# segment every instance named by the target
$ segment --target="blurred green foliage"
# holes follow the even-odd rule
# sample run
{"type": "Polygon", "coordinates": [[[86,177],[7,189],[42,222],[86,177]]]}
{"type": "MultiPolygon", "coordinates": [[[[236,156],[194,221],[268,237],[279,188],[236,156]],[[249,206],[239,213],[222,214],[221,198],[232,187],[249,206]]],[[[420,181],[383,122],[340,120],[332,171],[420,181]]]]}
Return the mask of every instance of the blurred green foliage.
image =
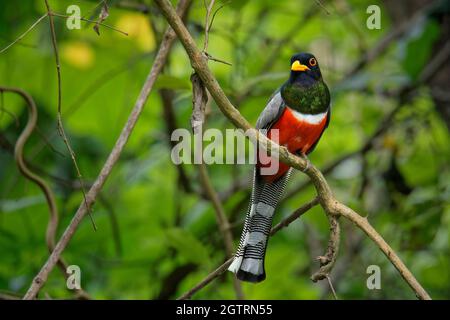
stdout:
{"type": "MultiPolygon", "coordinates": [[[[193,286],[226,259],[211,203],[198,196],[201,188],[196,168],[190,165],[183,166],[195,191],[187,194],[179,185],[177,169],[170,160],[170,148],[159,89],[173,90],[173,104],[177,127],[189,128],[191,107],[190,76],[192,69],[182,46],[176,42],[164,72],[159,78],[120,161],[109,178],[94,208],[94,218],[99,229],[95,233],[88,219],[82,223],[64,254],[65,261],[81,266],[83,288],[96,299],[129,299],[174,298],[193,286]]],[[[232,63],[232,67],[210,61],[210,66],[228,95],[253,125],[270,95],[287,78],[290,55],[300,51],[310,51],[318,57],[325,80],[332,90],[333,111],[331,124],[310,159],[320,168],[359,148],[372,133],[386,114],[396,107],[398,96],[380,96],[379,91],[396,89],[417,78],[434,54],[432,47],[439,34],[439,27],[431,20],[423,20],[356,75],[342,82],[345,73],[355,65],[366,48],[371,48],[393,29],[381,2],[349,0],[350,14],[340,14],[334,3],[329,2],[330,16],[313,1],[232,1],[217,14],[210,37],[209,54],[232,63]],[[375,3],[382,7],[382,30],[368,30],[365,26],[367,6],[375,3]],[[282,43],[278,42],[293,28],[295,32],[282,43]],[[313,11],[311,18],[302,22],[307,10],[313,11]],[[273,51],[273,61],[267,61],[273,51]]],[[[450,299],[450,271],[449,140],[447,128],[435,108],[426,87],[421,87],[414,98],[399,111],[390,127],[364,156],[357,156],[343,162],[329,175],[329,182],[339,199],[364,214],[400,256],[433,298],[450,299]]],[[[89,183],[94,180],[119,134],[144,82],[166,23],[154,5],[147,1],[150,14],[113,6],[105,22],[131,34],[127,37],[106,28],[100,28],[100,37],[84,22],[81,30],[67,30],[64,19],[55,17],[62,67],[63,120],[85,181],[89,183]]],[[[33,96],[39,108],[38,129],[26,145],[25,156],[51,185],[57,197],[61,218],[58,234],[62,233],[82,200],[73,165],[56,130],[56,74],[48,23],[46,18],[22,40],[0,56],[0,84],[22,88],[33,96]]],[[[0,151],[0,292],[23,294],[49,254],[44,241],[49,212],[44,197],[38,188],[20,175],[11,153],[4,147],[0,151]]],[[[331,297],[327,284],[313,284],[309,278],[318,265],[313,258],[323,253],[328,238],[328,223],[321,209],[317,207],[271,239],[266,260],[267,280],[258,285],[242,284],[248,299],[314,299],[331,297]]],[[[413,299],[414,295],[382,253],[353,226],[343,220],[343,239],[337,265],[331,277],[341,299],[413,299]],[[366,267],[379,264],[382,271],[382,290],[372,290],[366,288],[366,267]]],[[[46,11],[43,1],[6,1],[0,11],[0,47],[7,46],[46,11]]],[[[0,134],[13,145],[27,120],[27,108],[18,97],[6,93],[1,96],[0,134]]],[[[219,192],[229,189],[234,181],[250,176],[251,165],[213,165],[208,168],[214,185],[219,192]]],[[[235,192],[224,204],[237,242],[248,198],[248,189],[235,192]]],[[[200,299],[231,299],[235,297],[231,280],[232,275],[228,273],[193,296],[200,299]]],[[[203,42],[204,1],[194,0],[187,25],[200,46],[203,42]]],[[[55,269],[41,293],[57,298],[72,297],[59,270],[55,269]]],[[[279,205],[275,220],[279,220],[315,195],[311,186],[279,205]]],[[[49,1],[56,12],[65,13],[67,6],[75,3],[81,7],[82,16],[90,17],[97,3],[93,1],[49,1]]],[[[223,130],[232,126],[212,103],[207,126],[223,130]]],[[[290,184],[291,189],[306,180],[304,174],[296,173],[290,184]]]]}

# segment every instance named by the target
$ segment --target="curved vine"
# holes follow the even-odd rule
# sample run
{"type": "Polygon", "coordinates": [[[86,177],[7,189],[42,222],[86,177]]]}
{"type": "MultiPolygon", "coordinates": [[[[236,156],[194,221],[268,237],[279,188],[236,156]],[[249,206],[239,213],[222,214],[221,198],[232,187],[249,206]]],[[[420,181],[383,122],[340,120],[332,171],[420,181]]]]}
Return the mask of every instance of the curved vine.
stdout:
{"type": "MultiPolygon", "coordinates": [[[[25,100],[28,110],[28,120],[26,125],[16,142],[14,149],[14,157],[20,172],[25,178],[38,186],[44,194],[49,210],[49,221],[47,225],[46,236],[46,243],[50,254],[54,249],[57,229],[59,222],[59,216],[57,207],[55,197],[53,192],[44,179],[35,173],[28,167],[23,154],[24,147],[29,138],[36,127],[38,115],[36,104],[30,95],[20,88],[4,87],[0,86],[0,93],[5,92],[9,92],[14,93],[20,96],[25,100]]],[[[67,265],[61,257],[58,262],[58,264],[65,277],[66,275],[67,265]]],[[[80,298],[88,299],[89,295],[81,289],[76,291],[80,298]]]]}

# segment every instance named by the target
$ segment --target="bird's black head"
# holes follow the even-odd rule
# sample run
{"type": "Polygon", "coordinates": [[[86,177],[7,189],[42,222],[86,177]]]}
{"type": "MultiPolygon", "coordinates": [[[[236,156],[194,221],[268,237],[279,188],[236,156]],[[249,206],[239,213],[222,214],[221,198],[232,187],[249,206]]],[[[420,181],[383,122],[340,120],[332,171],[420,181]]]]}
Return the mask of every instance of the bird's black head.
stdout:
{"type": "Polygon", "coordinates": [[[318,62],[316,58],[312,54],[308,53],[299,53],[292,56],[291,61],[291,69],[290,82],[303,82],[304,84],[313,83],[321,79],[322,77],[318,62]]]}

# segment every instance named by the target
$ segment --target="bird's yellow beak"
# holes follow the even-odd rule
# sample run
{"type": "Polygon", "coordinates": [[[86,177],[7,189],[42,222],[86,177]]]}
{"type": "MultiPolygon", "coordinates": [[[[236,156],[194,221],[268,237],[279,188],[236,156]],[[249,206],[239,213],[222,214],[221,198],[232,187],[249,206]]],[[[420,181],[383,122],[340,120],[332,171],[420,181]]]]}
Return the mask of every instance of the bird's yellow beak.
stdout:
{"type": "Polygon", "coordinates": [[[307,66],[302,64],[297,60],[291,65],[291,70],[294,71],[303,71],[310,70],[307,66]]]}

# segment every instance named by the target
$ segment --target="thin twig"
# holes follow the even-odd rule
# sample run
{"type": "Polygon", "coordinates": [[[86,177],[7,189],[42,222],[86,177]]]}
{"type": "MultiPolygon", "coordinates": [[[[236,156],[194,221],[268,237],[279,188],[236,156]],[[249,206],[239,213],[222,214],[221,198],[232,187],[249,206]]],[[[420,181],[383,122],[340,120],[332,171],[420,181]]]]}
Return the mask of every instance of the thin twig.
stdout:
{"type": "Polygon", "coordinates": [[[329,275],[326,275],[326,278],[328,282],[330,289],[335,300],[339,300],[333,285],[331,279],[329,275]]]}
{"type": "Polygon", "coordinates": [[[53,152],[64,158],[66,155],[60,151],[55,148],[50,142],[47,138],[45,134],[43,133],[39,127],[40,126],[36,126],[36,132],[40,137],[43,142],[44,145],[46,146],[53,152]]]}
{"type": "Polygon", "coordinates": [[[273,235],[277,232],[283,228],[288,227],[291,223],[297,219],[306,212],[313,207],[319,204],[319,200],[317,196],[315,198],[297,209],[290,215],[277,224],[276,226],[272,228],[271,233],[271,235],[273,235]]]}
{"type": "Polygon", "coordinates": [[[124,63],[109,70],[100,75],[91,82],[77,97],[68,107],[63,114],[66,119],[71,116],[78,111],[89,98],[97,92],[101,88],[107,84],[116,77],[125,72],[132,70],[134,66],[140,62],[145,59],[151,59],[154,54],[147,52],[146,53],[140,54],[133,57],[129,60],[124,63]]]}
{"type": "Polygon", "coordinates": [[[225,272],[227,269],[231,264],[234,258],[232,257],[212,272],[209,274],[201,281],[196,285],[193,287],[188,291],[180,296],[177,300],[186,300],[191,298],[195,293],[199,291],[205,287],[211,282],[225,272]]]}
{"type": "MultiPolygon", "coordinates": [[[[64,232],[51,254],[34,279],[30,287],[24,297],[25,300],[34,299],[39,291],[47,280],[49,275],[52,270],[70,241],[88,210],[94,203],[97,197],[118,160],[137,122],[155,82],[165,63],[168,55],[176,36],[172,29],[168,28],[166,31],[153,65],[142,88],[135,105],[115,145],[107,159],[94,183],[91,187],[86,196],[87,202],[82,201],[78,209],[69,225],[64,232]]],[[[180,0],[178,7],[179,14],[183,15],[189,4],[190,0],[180,0]]]]}
{"type": "Polygon", "coordinates": [[[205,9],[206,9],[204,30],[205,36],[203,50],[203,54],[206,59],[225,64],[231,66],[232,64],[221,59],[216,58],[211,55],[207,52],[209,43],[209,34],[215,17],[218,11],[223,8],[226,4],[224,4],[215,11],[212,17],[211,16],[212,11],[215,3],[215,0],[211,0],[208,6],[206,3],[206,0],[204,0],[205,9]]]}
{"type": "MultiPolygon", "coordinates": [[[[89,98],[110,81],[120,74],[131,69],[131,67],[143,59],[151,56],[151,53],[144,53],[132,58],[131,60],[117,67],[111,69],[101,75],[88,85],[68,107],[62,110],[64,119],[66,120],[79,110],[89,98]]],[[[33,157],[40,153],[43,148],[46,145],[42,143],[35,146],[30,154],[33,157]]],[[[56,130],[50,133],[46,139],[49,141],[53,140],[56,135],[58,135],[58,131],[56,130]]]]}
{"type": "Polygon", "coordinates": [[[316,257],[320,264],[320,269],[311,276],[311,280],[314,282],[327,278],[331,271],[336,261],[340,243],[340,225],[338,220],[338,216],[330,215],[327,213],[330,225],[330,237],[328,243],[327,249],[325,255],[316,257]]]}
{"type": "Polygon", "coordinates": [[[4,291],[0,292],[0,300],[20,300],[20,295],[16,294],[17,293],[3,292],[4,291]]]}
{"type": "MultiPolygon", "coordinates": [[[[32,30],[46,17],[49,15],[56,16],[56,17],[69,18],[70,16],[53,12],[48,12],[42,16],[35,21],[28,29],[15,40],[8,45],[0,51],[0,54],[4,52],[21,40],[32,30]]],[[[118,29],[112,26],[105,24],[104,23],[92,20],[81,17],[80,20],[87,22],[95,22],[105,27],[128,36],[128,33],[118,29]]]]}
{"type": "MultiPolygon", "coordinates": [[[[53,18],[53,14],[49,5],[48,0],[44,0],[47,8],[47,14],[49,18],[50,30],[55,60],[57,73],[57,86],[58,90],[57,103],[57,123],[58,131],[63,141],[66,146],[72,160],[74,167],[76,171],[78,180],[80,181],[81,191],[82,192],[84,201],[87,207],[86,193],[83,184],[83,179],[77,162],[75,153],[72,148],[69,140],[65,132],[62,119],[62,95],[61,72],[61,68],[58,49],[57,44],[55,27],[53,18]]],[[[92,224],[95,231],[98,229],[93,218],[91,214],[91,210],[89,210],[88,213],[92,224]]]]}
{"type": "Polygon", "coordinates": [[[218,12],[222,9],[231,2],[229,1],[225,3],[224,3],[215,10],[212,17],[208,27],[209,32],[210,31],[212,27],[214,20],[218,12]]]}
{"type": "Polygon", "coordinates": [[[15,113],[10,111],[4,107],[4,99],[3,92],[4,91],[0,92],[1,96],[0,97],[0,120],[2,120],[4,115],[5,114],[6,114],[11,117],[14,121],[16,127],[18,127],[20,126],[20,122],[18,118],[15,113]]]}
{"type": "MultiPolygon", "coordinates": [[[[83,21],[93,23],[103,26],[112,30],[120,33],[126,36],[130,35],[128,33],[114,27],[110,25],[97,21],[88,19],[81,17],[80,20],[83,21]]],[[[51,12],[50,15],[63,18],[69,18],[70,16],[53,12],[51,12]]]]}
{"type": "Polygon", "coordinates": [[[208,60],[214,61],[217,62],[230,66],[232,66],[232,64],[224,60],[213,57],[213,56],[206,52],[204,52],[204,54],[208,60]]]}
{"type": "MultiPolygon", "coordinates": [[[[354,258],[358,256],[363,247],[363,240],[365,236],[363,233],[355,234],[356,229],[351,229],[352,225],[346,225],[346,243],[347,241],[343,257],[342,255],[333,270],[333,289],[338,286],[340,281],[344,280],[344,276],[348,270],[351,264],[355,262],[354,258]]],[[[320,298],[321,300],[326,298],[329,292],[328,288],[323,287],[321,291],[320,298]]]]}
{"type": "Polygon", "coordinates": [[[10,48],[12,46],[18,42],[22,39],[33,29],[46,17],[47,17],[48,13],[46,13],[38,19],[22,34],[15,40],[0,51],[0,54],[4,52],[10,48]]]}
{"type": "Polygon", "coordinates": [[[208,6],[206,4],[206,0],[204,0],[205,7],[206,11],[205,18],[205,37],[203,49],[203,52],[207,52],[209,43],[209,32],[212,25],[211,26],[210,21],[211,13],[215,3],[215,0],[210,0],[210,2],[208,6]]]}
{"type": "Polygon", "coordinates": [[[314,0],[318,6],[322,8],[327,15],[330,15],[330,12],[329,11],[323,4],[320,0],[314,0]]]}

